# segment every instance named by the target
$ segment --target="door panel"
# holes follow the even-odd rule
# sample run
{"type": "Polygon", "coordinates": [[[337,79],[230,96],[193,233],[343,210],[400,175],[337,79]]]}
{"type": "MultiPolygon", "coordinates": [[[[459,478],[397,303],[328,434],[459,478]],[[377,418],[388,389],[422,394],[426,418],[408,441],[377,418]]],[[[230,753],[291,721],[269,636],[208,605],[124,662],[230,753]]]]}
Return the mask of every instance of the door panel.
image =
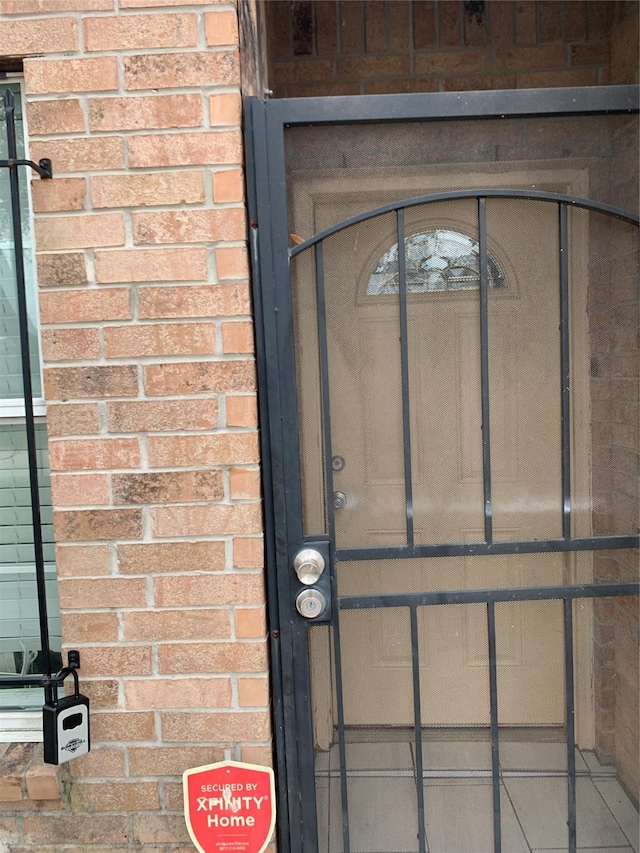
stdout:
{"type": "MultiPolygon", "coordinates": [[[[559,408],[558,255],[555,210],[550,204],[495,199],[488,207],[488,250],[504,272],[505,286],[489,294],[489,363],[492,406],[490,424],[496,541],[559,537],[561,511],[559,408]]],[[[369,295],[366,288],[380,258],[396,240],[395,216],[388,214],[344,230],[325,240],[323,252],[332,443],[332,452],[341,462],[333,477],[334,492],[347,504],[334,512],[337,548],[398,545],[406,543],[405,488],[399,298],[397,294],[369,295]]],[[[456,292],[408,293],[407,317],[413,507],[416,543],[481,542],[483,535],[482,418],[480,368],[479,292],[477,287],[456,292]]],[[[420,613],[420,630],[424,639],[423,720],[426,725],[482,725],[488,722],[487,681],[486,648],[473,645],[486,642],[485,616],[469,605],[420,613]]],[[[510,686],[502,692],[501,718],[505,725],[560,725],[564,722],[562,624],[558,609],[544,605],[535,618],[522,619],[522,608],[514,606],[504,626],[497,625],[506,652],[498,657],[498,677],[510,686]]],[[[413,709],[392,702],[385,713],[380,698],[389,688],[396,695],[411,686],[411,651],[408,632],[395,630],[390,614],[382,610],[350,616],[342,625],[344,668],[354,674],[345,702],[346,725],[407,725],[413,709]],[[382,641],[387,651],[376,654],[382,641]]],[[[400,578],[389,560],[338,566],[340,595],[523,586],[533,581],[550,586],[564,583],[564,562],[559,556],[529,555],[526,566],[515,554],[507,558],[449,557],[424,565],[417,561],[400,578]]],[[[471,199],[412,208],[406,218],[406,237],[436,229],[450,229],[477,237],[477,209],[471,199]]],[[[317,206],[316,227],[348,218],[354,211],[348,199],[317,206]]]]}

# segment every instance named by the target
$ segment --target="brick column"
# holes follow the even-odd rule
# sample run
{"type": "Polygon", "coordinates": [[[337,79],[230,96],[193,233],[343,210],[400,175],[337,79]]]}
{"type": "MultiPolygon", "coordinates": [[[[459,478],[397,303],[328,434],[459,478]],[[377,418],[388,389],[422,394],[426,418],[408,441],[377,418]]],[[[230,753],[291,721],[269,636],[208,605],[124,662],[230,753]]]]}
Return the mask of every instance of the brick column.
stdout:
{"type": "Polygon", "coordinates": [[[0,27],[2,43],[25,55],[27,114],[32,158],[51,157],[55,180],[33,182],[37,257],[63,642],[82,651],[82,687],[92,700],[93,752],[71,764],[71,794],[62,802],[16,818],[22,845],[78,844],[163,844],[188,842],[182,812],[180,775],[184,769],[226,757],[268,764],[271,755],[255,373],[245,231],[237,19],[234,3],[159,0],[3,0],[0,27]]]}

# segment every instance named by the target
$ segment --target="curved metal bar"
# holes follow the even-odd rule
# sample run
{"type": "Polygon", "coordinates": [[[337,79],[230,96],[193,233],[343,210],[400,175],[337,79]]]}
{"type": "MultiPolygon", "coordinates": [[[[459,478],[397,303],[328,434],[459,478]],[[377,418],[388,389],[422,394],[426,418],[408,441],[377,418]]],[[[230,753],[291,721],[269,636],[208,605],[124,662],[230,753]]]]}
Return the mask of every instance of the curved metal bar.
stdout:
{"type": "Polygon", "coordinates": [[[468,189],[424,195],[386,204],[344,220],[320,232],[309,239],[289,250],[289,257],[292,258],[328,237],[351,226],[386,213],[400,210],[415,206],[434,202],[470,198],[509,198],[544,201],[555,203],[561,203],[613,216],[640,227],[640,216],[624,209],[588,199],[557,193],[509,189],[468,189]]]}

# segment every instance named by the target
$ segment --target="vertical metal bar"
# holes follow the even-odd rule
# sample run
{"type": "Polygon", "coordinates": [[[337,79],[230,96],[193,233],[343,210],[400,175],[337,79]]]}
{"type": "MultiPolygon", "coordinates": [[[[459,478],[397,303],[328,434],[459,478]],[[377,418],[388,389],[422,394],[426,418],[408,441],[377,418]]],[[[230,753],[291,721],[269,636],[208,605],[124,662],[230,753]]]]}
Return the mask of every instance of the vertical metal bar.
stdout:
{"type": "Polygon", "coordinates": [[[331,425],[328,354],[326,320],[326,303],[324,281],[324,266],[323,243],[319,242],[315,247],[316,269],[316,296],[317,300],[322,416],[328,530],[330,535],[332,604],[334,616],[333,624],[334,658],[340,765],[343,847],[344,853],[350,853],[350,842],[346,753],[343,689],[337,583],[335,572],[335,509],[333,501],[333,483],[331,425]]]}
{"type": "Polygon", "coordinates": [[[480,262],[480,334],[481,368],[482,424],[483,489],[484,493],[484,528],[485,542],[491,544],[493,539],[492,520],[491,459],[490,438],[489,370],[488,341],[488,271],[486,225],[486,198],[478,197],[478,204],[479,248],[480,262]]]}
{"type": "Polygon", "coordinates": [[[424,795],[421,714],[419,643],[418,636],[417,606],[410,606],[412,664],[414,712],[414,721],[416,768],[417,801],[418,817],[418,833],[419,853],[426,853],[426,841],[424,795]]]}
{"type": "MultiPolygon", "coordinates": [[[[16,284],[25,415],[25,423],[28,459],[32,525],[33,529],[35,570],[36,574],[42,666],[44,676],[50,677],[52,673],[48,624],[43,543],[38,471],[36,436],[31,375],[31,363],[29,341],[29,325],[27,308],[22,234],[20,216],[20,197],[18,169],[15,165],[9,168],[10,191],[16,277],[16,284]]],[[[8,156],[9,160],[17,160],[17,149],[15,127],[15,102],[13,92],[8,88],[4,94],[8,156]]],[[[48,702],[54,698],[56,691],[53,686],[45,686],[45,697],[48,702]]]]}
{"type": "Polygon", "coordinates": [[[491,742],[492,764],[493,810],[494,853],[501,853],[502,849],[501,832],[500,770],[499,751],[498,705],[497,682],[497,661],[495,615],[495,607],[494,602],[488,601],[487,607],[488,643],[490,698],[491,742]]]}
{"type": "Polygon", "coordinates": [[[405,493],[407,543],[411,548],[414,544],[414,518],[412,488],[410,405],[408,358],[407,286],[406,269],[404,208],[396,212],[397,220],[398,271],[399,287],[400,331],[402,406],[405,493]]]}
{"type": "Polygon", "coordinates": [[[576,853],[577,840],[576,829],[576,781],[575,758],[575,712],[574,689],[573,636],[572,600],[567,598],[563,600],[564,610],[565,677],[566,715],[567,757],[568,799],[568,853],[576,853]]]}
{"type": "Polygon", "coordinates": [[[565,539],[571,537],[571,500],[570,437],[570,360],[569,337],[569,285],[568,266],[569,262],[568,249],[568,219],[567,204],[559,203],[559,261],[560,283],[560,335],[561,379],[561,432],[562,454],[562,534],[565,539]]]}

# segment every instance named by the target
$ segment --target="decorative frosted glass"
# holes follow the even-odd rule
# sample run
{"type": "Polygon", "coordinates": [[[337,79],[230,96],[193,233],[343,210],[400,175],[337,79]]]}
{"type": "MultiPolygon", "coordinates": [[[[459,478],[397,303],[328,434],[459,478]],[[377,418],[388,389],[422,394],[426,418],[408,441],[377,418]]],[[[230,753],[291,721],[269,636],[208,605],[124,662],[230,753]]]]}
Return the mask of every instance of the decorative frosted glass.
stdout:
{"type": "MultiPolygon", "coordinates": [[[[480,281],[480,262],[478,241],[462,233],[449,230],[435,230],[416,234],[405,238],[405,258],[407,290],[411,293],[427,293],[478,289],[480,281]]],[[[398,247],[397,242],[382,256],[368,282],[367,296],[397,294],[399,290],[398,259],[398,247]]],[[[496,261],[488,254],[487,259],[489,288],[502,288],[506,287],[504,276],[496,261]]]]}

